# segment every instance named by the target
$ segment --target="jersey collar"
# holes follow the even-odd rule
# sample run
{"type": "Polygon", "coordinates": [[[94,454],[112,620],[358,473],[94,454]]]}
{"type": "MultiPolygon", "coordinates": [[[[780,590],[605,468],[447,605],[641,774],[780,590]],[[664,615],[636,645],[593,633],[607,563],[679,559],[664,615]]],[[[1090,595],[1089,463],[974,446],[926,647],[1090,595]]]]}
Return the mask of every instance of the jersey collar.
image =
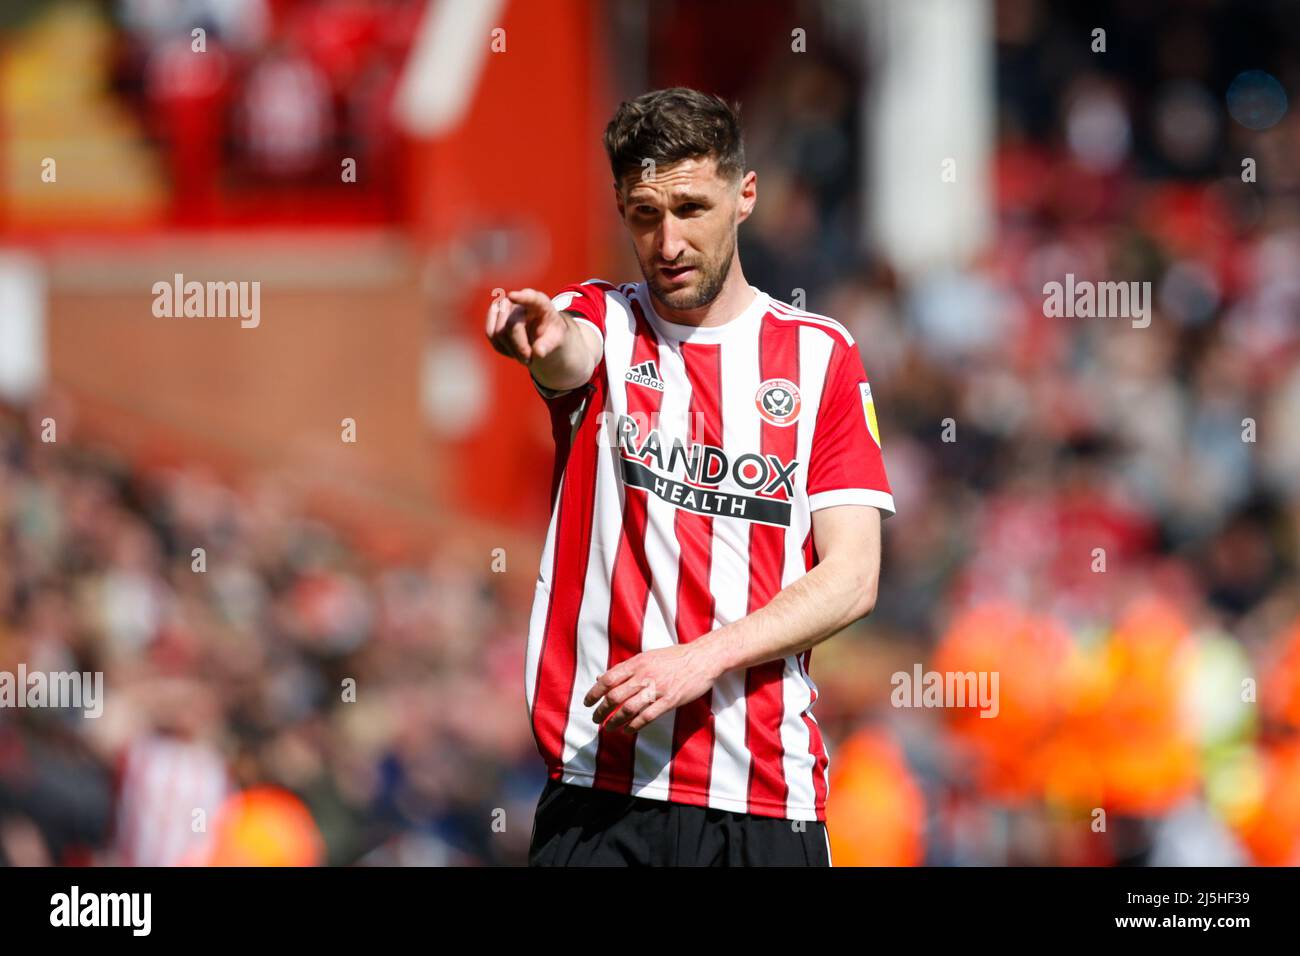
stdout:
{"type": "Polygon", "coordinates": [[[646,312],[648,320],[657,332],[667,338],[682,342],[703,343],[716,343],[738,335],[743,335],[746,331],[755,332],[762,317],[768,310],[769,296],[754,286],[748,286],[755,294],[754,299],[734,318],[720,325],[705,327],[700,327],[670,322],[662,318],[656,311],[647,285],[644,281],[638,284],[636,293],[646,312]]]}

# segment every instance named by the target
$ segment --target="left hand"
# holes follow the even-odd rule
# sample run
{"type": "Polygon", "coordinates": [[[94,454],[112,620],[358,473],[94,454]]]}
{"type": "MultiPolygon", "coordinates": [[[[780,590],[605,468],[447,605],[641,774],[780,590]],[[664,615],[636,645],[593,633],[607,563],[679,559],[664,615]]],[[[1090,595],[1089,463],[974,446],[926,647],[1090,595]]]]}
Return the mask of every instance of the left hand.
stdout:
{"type": "Polygon", "coordinates": [[[694,642],[641,653],[613,667],[600,676],[584,698],[584,707],[601,700],[592,717],[594,722],[612,730],[622,728],[628,733],[636,733],[664,713],[698,698],[711,688],[721,674],[715,653],[705,642],[694,642]]]}

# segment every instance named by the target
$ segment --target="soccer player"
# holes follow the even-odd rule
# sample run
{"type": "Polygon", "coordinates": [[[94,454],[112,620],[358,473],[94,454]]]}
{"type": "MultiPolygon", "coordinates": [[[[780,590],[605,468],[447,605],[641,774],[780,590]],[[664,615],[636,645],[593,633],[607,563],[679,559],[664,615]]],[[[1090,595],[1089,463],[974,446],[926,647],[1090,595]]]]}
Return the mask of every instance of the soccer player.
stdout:
{"type": "Polygon", "coordinates": [[[485,331],[495,349],[525,365],[550,410],[557,447],[552,506],[528,637],[525,693],[534,735],[550,775],[537,807],[529,856],[530,865],[831,865],[825,818],[829,754],[812,710],[819,692],[809,673],[811,648],[871,611],[876,598],[882,517],[894,512],[866,373],[854,340],[840,323],[778,301],[746,282],[737,252],[737,231],[757,203],[757,173],[746,170],[738,112],[722,98],[674,87],[623,102],[604,132],[618,212],[631,238],[644,281],[618,285],[595,279],[568,286],[552,298],[531,288],[509,292],[489,307],[485,331]]]}

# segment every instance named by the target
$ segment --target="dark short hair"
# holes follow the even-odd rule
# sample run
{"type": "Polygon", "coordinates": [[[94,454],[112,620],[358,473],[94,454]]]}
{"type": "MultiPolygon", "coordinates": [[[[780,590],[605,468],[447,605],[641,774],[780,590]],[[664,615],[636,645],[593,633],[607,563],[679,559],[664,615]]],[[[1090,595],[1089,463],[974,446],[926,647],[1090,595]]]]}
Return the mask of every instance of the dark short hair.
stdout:
{"type": "Polygon", "coordinates": [[[622,102],[604,132],[604,143],[616,185],[621,184],[628,173],[642,170],[644,160],[651,159],[658,166],[667,166],[689,158],[714,157],[719,175],[737,181],[745,172],[745,159],[738,104],[730,104],[720,97],[684,87],[674,87],[646,93],[633,100],[622,102]]]}

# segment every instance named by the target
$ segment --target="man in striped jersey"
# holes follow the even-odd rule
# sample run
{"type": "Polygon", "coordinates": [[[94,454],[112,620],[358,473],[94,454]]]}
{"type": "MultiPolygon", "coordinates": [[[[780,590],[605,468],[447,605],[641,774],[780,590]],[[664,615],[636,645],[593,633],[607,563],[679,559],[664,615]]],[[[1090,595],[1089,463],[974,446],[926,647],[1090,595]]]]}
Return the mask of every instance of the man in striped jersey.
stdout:
{"type": "Polygon", "coordinates": [[[737,230],[756,205],[756,173],[746,170],[737,110],[719,98],[675,87],[623,103],[605,131],[618,211],[631,237],[645,281],[618,285],[595,279],[571,285],[552,298],[530,289],[511,292],[489,308],[486,332],[495,349],[525,364],[551,412],[558,453],[551,488],[553,506],[528,636],[526,695],[533,731],[550,775],[534,823],[530,860],[533,865],[830,865],[825,818],[829,755],[812,710],[818,691],[808,672],[812,647],[871,611],[876,597],[882,515],[893,514],[869,386],[855,342],[840,323],[780,303],[745,281],[737,250],[737,230]]]}

